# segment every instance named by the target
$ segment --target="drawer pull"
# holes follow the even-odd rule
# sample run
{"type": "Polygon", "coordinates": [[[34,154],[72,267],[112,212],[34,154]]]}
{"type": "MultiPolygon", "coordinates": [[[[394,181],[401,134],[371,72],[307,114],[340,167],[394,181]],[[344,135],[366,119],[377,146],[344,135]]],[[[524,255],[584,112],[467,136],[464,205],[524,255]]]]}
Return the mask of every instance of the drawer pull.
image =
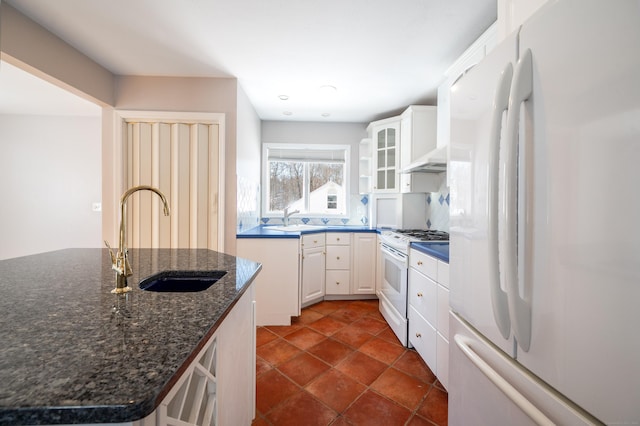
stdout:
{"type": "Polygon", "coordinates": [[[338,238],[336,238],[337,241],[341,241],[340,240],[339,236],[338,238]]]}
{"type": "Polygon", "coordinates": [[[335,258],[338,260],[340,260],[340,257],[338,256],[335,258]]]}
{"type": "Polygon", "coordinates": [[[416,333],[416,337],[419,338],[421,338],[421,334],[420,333],[416,333]]]}
{"type": "Polygon", "coordinates": [[[318,241],[319,240],[314,240],[314,243],[317,243],[318,241]]]}
{"type": "Polygon", "coordinates": [[[336,281],[336,285],[340,285],[340,282],[336,281]]]}
{"type": "Polygon", "coordinates": [[[418,292],[417,295],[417,297],[423,297],[423,293],[422,292],[418,292]]]}
{"type": "Polygon", "coordinates": [[[417,264],[419,266],[423,265],[423,262],[422,261],[418,261],[417,264]]]}

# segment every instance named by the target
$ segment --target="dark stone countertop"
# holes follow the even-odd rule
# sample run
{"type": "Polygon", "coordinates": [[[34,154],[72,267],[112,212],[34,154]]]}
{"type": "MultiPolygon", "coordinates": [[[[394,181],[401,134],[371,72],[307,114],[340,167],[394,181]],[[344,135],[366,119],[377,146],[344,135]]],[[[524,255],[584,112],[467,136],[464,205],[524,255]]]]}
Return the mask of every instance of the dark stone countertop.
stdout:
{"type": "Polygon", "coordinates": [[[0,424],[44,424],[126,422],[144,418],[154,410],[210,337],[261,269],[258,263],[209,250],[132,249],[129,254],[134,275],[128,279],[133,291],[122,296],[109,293],[115,283],[107,249],[67,249],[0,261],[0,424]],[[139,290],[138,281],[163,270],[227,270],[227,274],[206,291],[192,293],[162,293],[139,290]]]}
{"type": "Polygon", "coordinates": [[[281,231],[274,229],[280,227],[277,225],[260,225],[237,233],[235,237],[240,238],[291,238],[298,239],[302,236],[300,235],[327,232],[368,232],[375,233],[379,231],[375,228],[371,228],[367,226],[347,225],[332,225],[326,226],[318,225],[313,229],[307,229],[299,231],[281,231]]]}
{"type": "Polygon", "coordinates": [[[412,242],[410,247],[443,261],[449,263],[449,242],[412,242]]]}

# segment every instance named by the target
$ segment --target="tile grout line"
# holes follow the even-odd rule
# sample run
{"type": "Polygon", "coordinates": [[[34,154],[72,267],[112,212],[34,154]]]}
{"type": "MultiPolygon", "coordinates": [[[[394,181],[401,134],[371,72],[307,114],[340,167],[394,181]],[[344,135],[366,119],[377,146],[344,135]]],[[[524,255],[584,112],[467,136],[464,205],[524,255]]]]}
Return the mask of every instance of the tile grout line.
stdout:
{"type": "Polygon", "coordinates": [[[333,337],[338,332],[364,319],[370,319],[383,322],[377,312],[366,309],[360,312],[360,316],[352,322],[346,322],[331,316],[335,313],[348,307],[351,303],[345,303],[332,310],[314,310],[313,306],[304,308],[322,316],[308,322],[299,323],[299,319],[291,325],[292,329],[289,333],[276,332],[268,327],[262,327],[276,337],[260,345],[261,346],[279,341],[289,344],[298,349],[299,353],[278,364],[273,364],[265,359],[257,356],[263,361],[269,365],[269,369],[256,378],[260,377],[270,371],[275,370],[296,387],[298,391],[281,401],[264,413],[256,411],[257,416],[267,423],[272,424],[267,415],[279,406],[303,391],[318,403],[327,408],[337,415],[329,424],[335,423],[342,417],[348,421],[344,414],[369,391],[394,404],[405,409],[409,412],[409,416],[405,424],[410,423],[413,418],[417,417],[432,424],[437,425],[433,421],[420,416],[418,412],[434,388],[443,391],[447,390],[437,388],[438,381],[434,374],[434,381],[429,383],[410,372],[395,365],[409,352],[416,350],[400,346],[397,342],[391,342],[380,335],[388,331],[388,324],[375,333],[362,330],[371,336],[357,347],[333,337]],[[365,388],[340,413],[310,392],[306,388],[333,370],[365,388]],[[391,368],[403,374],[428,386],[427,390],[413,409],[412,409],[372,388],[373,384],[391,368]],[[385,368],[368,384],[364,383],[336,368],[356,353],[359,353],[384,364],[385,368]],[[328,369],[315,376],[303,385],[299,385],[293,378],[280,369],[280,366],[302,354],[306,354],[323,363],[328,369]],[[346,346],[352,351],[333,365],[308,351],[313,347],[329,339],[346,346]],[[378,339],[402,347],[403,351],[392,362],[386,362],[359,350],[365,345],[375,339],[378,339]],[[286,337],[305,328],[323,336],[322,340],[304,349],[292,341],[286,339],[286,337]],[[329,334],[313,327],[312,324],[325,318],[330,318],[343,323],[342,327],[329,334]]]}

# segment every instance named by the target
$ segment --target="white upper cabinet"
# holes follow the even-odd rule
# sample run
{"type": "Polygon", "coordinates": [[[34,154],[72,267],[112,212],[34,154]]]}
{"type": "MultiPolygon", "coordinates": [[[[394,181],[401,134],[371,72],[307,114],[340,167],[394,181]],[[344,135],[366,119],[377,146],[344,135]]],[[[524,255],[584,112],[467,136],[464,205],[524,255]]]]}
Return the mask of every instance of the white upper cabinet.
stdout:
{"type": "Polygon", "coordinates": [[[445,75],[445,79],[438,89],[437,141],[437,148],[449,147],[450,138],[450,92],[456,81],[483,59],[486,55],[496,44],[496,35],[497,25],[493,24],[449,67],[445,75]]]}
{"type": "MultiPolygon", "coordinates": [[[[436,149],[437,131],[437,106],[410,106],[401,114],[401,170],[425,156],[436,149]]],[[[439,175],[434,173],[400,173],[400,192],[404,193],[427,192],[436,192],[440,186],[441,180],[439,175]]]]}
{"type": "Polygon", "coordinates": [[[504,40],[510,34],[517,30],[522,24],[542,6],[548,0],[498,0],[497,5],[498,18],[497,25],[497,42],[504,40]]]}
{"type": "Polygon", "coordinates": [[[369,194],[372,190],[372,141],[369,137],[361,140],[359,147],[359,194],[369,194]]]}
{"type": "Polygon", "coordinates": [[[399,183],[398,177],[400,162],[400,116],[370,123],[372,136],[373,184],[373,192],[398,192],[399,183]]]}
{"type": "Polygon", "coordinates": [[[360,145],[361,151],[360,176],[360,193],[370,187],[373,193],[427,192],[431,191],[422,185],[423,179],[412,179],[410,174],[402,174],[402,169],[435,149],[437,138],[437,106],[411,105],[401,115],[370,123],[368,130],[372,140],[363,140],[360,145]],[[366,160],[366,153],[370,145],[371,167],[366,160]],[[366,171],[370,166],[372,185],[368,181],[366,171]]]}
{"type": "Polygon", "coordinates": [[[407,108],[401,115],[401,129],[400,133],[401,147],[401,168],[405,167],[436,148],[436,143],[437,107],[431,106],[414,105],[407,108]]]}
{"type": "MultiPolygon", "coordinates": [[[[449,150],[451,121],[450,98],[453,87],[458,80],[468,71],[481,61],[496,45],[497,24],[494,23],[473,43],[447,71],[445,81],[438,87],[438,105],[437,128],[437,148],[447,149],[447,163],[450,157],[449,150]]],[[[447,186],[449,186],[449,174],[447,174],[447,186]]]]}

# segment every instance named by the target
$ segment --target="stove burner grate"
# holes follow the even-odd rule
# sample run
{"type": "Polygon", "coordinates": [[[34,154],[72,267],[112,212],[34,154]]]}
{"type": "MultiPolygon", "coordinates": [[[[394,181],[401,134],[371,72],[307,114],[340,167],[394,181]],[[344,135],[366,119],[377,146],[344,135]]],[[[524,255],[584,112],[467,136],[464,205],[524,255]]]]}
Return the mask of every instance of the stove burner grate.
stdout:
{"type": "Polygon", "coordinates": [[[449,241],[449,235],[447,232],[434,230],[410,229],[405,230],[396,230],[395,232],[399,233],[417,240],[424,241],[449,241]]]}

